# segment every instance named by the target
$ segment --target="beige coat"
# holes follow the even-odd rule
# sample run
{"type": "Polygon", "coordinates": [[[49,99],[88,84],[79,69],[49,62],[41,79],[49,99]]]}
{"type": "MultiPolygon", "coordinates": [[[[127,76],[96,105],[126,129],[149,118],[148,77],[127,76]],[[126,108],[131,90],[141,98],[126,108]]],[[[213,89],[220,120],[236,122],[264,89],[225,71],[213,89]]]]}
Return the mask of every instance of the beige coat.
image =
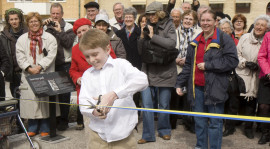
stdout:
{"type": "MultiPolygon", "coordinates": [[[[178,27],[176,30],[177,40],[176,47],[179,51],[180,38],[182,38],[181,33],[181,27],[178,27]]],[[[194,28],[193,33],[192,40],[194,40],[198,35],[199,34],[203,31],[200,29],[198,29],[194,28]]],[[[182,71],[183,67],[178,65],[177,66],[177,74],[178,74],[182,71]]],[[[184,40],[187,40],[187,36],[186,39],[184,40]]]]}
{"type": "Polygon", "coordinates": [[[258,63],[257,61],[257,57],[260,47],[262,43],[262,40],[257,40],[254,36],[253,31],[250,33],[244,34],[240,39],[238,45],[237,44],[237,49],[239,61],[238,67],[236,69],[236,73],[243,78],[244,81],[246,86],[246,94],[240,94],[240,96],[253,97],[257,98],[257,93],[258,89],[259,79],[258,74],[259,76],[259,70],[255,72],[245,67],[245,62],[248,61],[258,63]]]}
{"type": "MultiPolygon", "coordinates": [[[[28,33],[25,33],[19,38],[16,44],[16,54],[17,60],[19,67],[23,70],[21,80],[21,86],[20,84],[21,92],[21,98],[24,99],[28,99],[44,101],[49,101],[48,97],[37,98],[34,94],[25,77],[31,75],[27,72],[24,70],[29,66],[36,66],[33,62],[33,58],[30,54],[30,40],[28,37],[28,33]]],[[[55,37],[50,34],[46,32],[43,32],[42,39],[43,45],[42,49],[46,49],[48,53],[49,54],[45,57],[43,53],[42,54],[38,54],[39,47],[37,45],[36,50],[36,65],[40,65],[43,69],[41,73],[54,72],[55,70],[55,61],[57,50],[57,43],[55,37]]],[[[47,103],[37,102],[33,101],[21,100],[20,103],[20,113],[22,118],[35,119],[48,118],[49,116],[49,104],[47,103]]],[[[57,113],[59,113],[59,109],[58,108],[57,113]]]]}

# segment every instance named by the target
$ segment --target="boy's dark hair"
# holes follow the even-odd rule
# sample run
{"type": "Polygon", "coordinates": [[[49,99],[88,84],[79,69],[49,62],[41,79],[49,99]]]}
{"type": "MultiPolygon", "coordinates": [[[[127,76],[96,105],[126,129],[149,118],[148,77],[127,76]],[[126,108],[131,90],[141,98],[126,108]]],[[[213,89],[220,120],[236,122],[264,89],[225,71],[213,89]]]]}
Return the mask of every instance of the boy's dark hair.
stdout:
{"type": "Polygon", "coordinates": [[[110,39],[108,35],[102,31],[98,29],[91,29],[85,33],[84,34],[81,39],[79,44],[79,48],[81,51],[95,49],[100,47],[101,48],[104,50],[106,50],[108,45],[110,44],[110,39]]]}

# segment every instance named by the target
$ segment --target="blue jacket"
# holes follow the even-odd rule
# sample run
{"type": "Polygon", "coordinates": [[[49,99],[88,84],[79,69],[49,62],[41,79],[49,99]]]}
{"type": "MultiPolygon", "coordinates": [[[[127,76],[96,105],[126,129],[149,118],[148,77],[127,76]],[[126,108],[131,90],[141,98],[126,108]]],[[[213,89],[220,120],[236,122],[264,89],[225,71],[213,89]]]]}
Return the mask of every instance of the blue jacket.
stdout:
{"type": "MultiPolygon", "coordinates": [[[[204,57],[205,67],[204,75],[205,79],[204,94],[204,101],[205,105],[210,105],[220,103],[222,103],[226,101],[228,97],[227,89],[229,84],[229,75],[233,69],[237,67],[239,61],[238,59],[236,46],[232,38],[228,35],[224,33],[221,34],[221,32],[219,29],[215,29],[211,43],[207,47],[205,51],[204,57]],[[220,35],[223,36],[223,48],[220,48],[220,35]]],[[[194,106],[195,100],[195,85],[194,83],[195,79],[196,55],[199,42],[201,38],[204,38],[201,32],[190,44],[187,51],[186,61],[182,72],[178,76],[176,84],[176,88],[183,87],[187,85],[188,99],[194,106]]]]}

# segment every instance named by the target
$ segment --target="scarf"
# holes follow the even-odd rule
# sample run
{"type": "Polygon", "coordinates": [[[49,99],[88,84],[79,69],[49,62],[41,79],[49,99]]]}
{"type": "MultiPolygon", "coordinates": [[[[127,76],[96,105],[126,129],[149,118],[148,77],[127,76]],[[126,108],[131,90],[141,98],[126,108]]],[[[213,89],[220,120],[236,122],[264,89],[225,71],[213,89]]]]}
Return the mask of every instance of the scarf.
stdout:
{"type": "Polygon", "coordinates": [[[36,47],[38,42],[39,50],[39,54],[43,53],[42,52],[42,39],[41,37],[43,33],[43,28],[41,28],[35,33],[31,31],[28,32],[28,36],[30,39],[30,54],[33,58],[34,62],[35,65],[36,63],[36,47]]]}
{"type": "Polygon", "coordinates": [[[186,29],[183,27],[183,24],[181,24],[181,28],[180,33],[182,37],[183,38],[178,39],[180,40],[179,47],[179,52],[178,56],[179,58],[183,58],[186,57],[187,51],[188,46],[191,41],[192,41],[193,31],[194,30],[193,27],[186,29]]]}
{"type": "Polygon", "coordinates": [[[14,32],[11,26],[10,29],[10,34],[12,34],[14,38],[18,39],[23,33],[23,27],[20,27],[20,28],[18,32],[14,32]]]}

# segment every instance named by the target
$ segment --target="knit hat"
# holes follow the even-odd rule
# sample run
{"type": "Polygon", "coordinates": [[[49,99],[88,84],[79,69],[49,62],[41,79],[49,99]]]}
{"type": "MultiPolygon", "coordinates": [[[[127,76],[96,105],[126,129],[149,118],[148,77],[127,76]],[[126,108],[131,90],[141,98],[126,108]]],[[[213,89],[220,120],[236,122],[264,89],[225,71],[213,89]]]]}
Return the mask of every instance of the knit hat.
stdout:
{"type": "Polygon", "coordinates": [[[76,20],[73,25],[73,30],[76,35],[77,35],[77,29],[82,26],[84,25],[88,25],[91,26],[91,21],[85,18],[81,18],[77,20],[76,20]]]}
{"type": "Polygon", "coordinates": [[[90,8],[97,8],[99,11],[99,4],[95,2],[90,2],[84,5],[84,7],[85,9],[90,8]]]}
{"type": "Polygon", "coordinates": [[[155,2],[150,3],[146,8],[146,13],[154,13],[158,11],[162,11],[163,10],[163,6],[161,2],[153,1],[155,2]]]}
{"type": "Polygon", "coordinates": [[[109,19],[107,15],[103,14],[98,14],[97,16],[96,14],[95,23],[97,23],[99,21],[105,21],[108,25],[109,23],[109,19]]]}

